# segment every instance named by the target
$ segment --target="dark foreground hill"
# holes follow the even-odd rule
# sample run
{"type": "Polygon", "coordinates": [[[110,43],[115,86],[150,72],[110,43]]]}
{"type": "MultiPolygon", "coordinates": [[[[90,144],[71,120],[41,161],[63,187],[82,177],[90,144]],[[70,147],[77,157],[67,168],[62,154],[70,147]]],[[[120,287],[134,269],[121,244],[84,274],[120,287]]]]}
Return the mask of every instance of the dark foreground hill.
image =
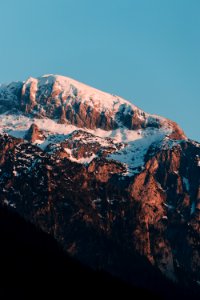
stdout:
{"type": "Polygon", "coordinates": [[[142,258],[137,257],[135,264],[135,269],[139,271],[134,281],[144,287],[140,287],[128,284],[104,272],[93,271],[65,254],[61,248],[54,239],[20,217],[15,213],[1,207],[0,210],[0,273],[1,277],[0,284],[0,295],[1,299],[11,299],[13,296],[16,299],[42,299],[47,299],[54,295],[58,299],[71,299],[71,294],[75,299],[81,293],[82,297],[89,299],[93,299],[100,296],[113,297],[122,296],[123,298],[138,299],[144,297],[152,297],[155,299],[174,299],[177,297],[195,297],[195,294],[188,290],[175,286],[154,270],[152,266],[142,258]],[[149,285],[144,286],[143,276],[149,279],[149,285]],[[154,283],[156,279],[156,286],[154,283]]]}

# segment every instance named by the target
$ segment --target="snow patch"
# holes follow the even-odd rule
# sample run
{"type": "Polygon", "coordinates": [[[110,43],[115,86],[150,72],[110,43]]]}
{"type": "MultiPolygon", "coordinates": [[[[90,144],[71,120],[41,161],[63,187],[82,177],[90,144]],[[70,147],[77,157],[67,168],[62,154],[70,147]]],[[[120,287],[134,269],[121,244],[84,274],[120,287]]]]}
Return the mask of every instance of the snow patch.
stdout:
{"type": "Polygon", "coordinates": [[[158,143],[163,140],[163,139],[166,134],[166,132],[159,129],[146,128],[145,130],[135,131],[134,130],[132,134],[128,135],[129,141],[127,140],[128,141],[128,145],[124,148],[110,155],[109,157],[126,165],[127,167],[127,175],[131,176],[137,173],[139,173],[144,166],[145,162],[145,155],[146,155],[149,148],[152,144],[156,142],[158,143]]]}
{"type": "Polygon", "coordinates": [[[96,156],[97,155],[93,154],[89,157],[85,157],[84,159],[84,157],[77,159],[73,156],[72,151],[72,150],[68,148],[64,148],[65,151],[68,155],[69,153],[69,159],[74,162],[81,164],[89,164],[96,156]]]}
{"type": "MultiPolygon", "coordinates": [[[[88,129],[81,129],[75,126],[67,124],[60,124],[56,122],[58,121],[47,118],[37,119],[18,114],[12,114],[6,113],[0,115],[0,132],[5,132],[17,138],[24,138],[28,130],[33,123],[36,124],[45,136],[44,141],[38,140],[34,142],[43,150],[50,144],[58,144],[68,138],[68,135],[76,131],[85,131],[81,134],[75,135],[75,139],[80,139],[86,142],[97,142],[104,147],[111,145],[111,143],[108,139],[109,137],[112,141],[113,145],[120,143],[124,144],[120,150],[109,156],[109,159],[113,159],[119,161],[127,166],[127,174],[132,175],[139,172],[144,165],[145,156],[150,146],[154,143],[157,145],[162,142],[166,135],[170,132],[169,128],[150,128],[135,130],[129,130],[124,127],[115,130],[107,131],[98,128],[94,130],[88,129]],[[85,138],[84,132],[92,134],[93,136],[85,138]]],[[[94,157],[79,159],[78,161],[70,155],[70,159],[79,163],[89,163],[94,157]]]]}
{"type": "Polygon", "coordinates": [[[183,182],[187,191],[189,192],[190,188],[189,180],[185,177],[183,177],[183,182]]]}

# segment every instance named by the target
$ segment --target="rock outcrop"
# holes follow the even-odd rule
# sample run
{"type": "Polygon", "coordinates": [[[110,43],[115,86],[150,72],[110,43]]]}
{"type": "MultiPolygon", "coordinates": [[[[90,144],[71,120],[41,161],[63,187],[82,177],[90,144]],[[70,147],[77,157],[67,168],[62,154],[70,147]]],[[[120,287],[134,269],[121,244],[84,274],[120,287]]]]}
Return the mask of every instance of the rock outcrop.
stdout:
{"type": "Polygon", "coordinates": [[[30,127],[26,135],[25,134],[25,139],[31,142],[31,143],[35,143],[37,141],[42,141],[44,140],[44,136],[41,130],[40,131],[37,125],[33,123],[30,127]]]}
{"type": "Polygon", "coordinates": [[[31,115],[35,117],[47,117],[53,119],[57,119],[59,124],[71,124],[81,128],[95,129],[100,128],[104,130],[113,130],[123,126],[131,130],[144,129],[148,127],[159,128],[163,126],[163,121],[169,125],[173,130],[173,135],[175,139],[185,138],[184,134],[177,124],[161,117],[153,115],[149,115],[131,103],[120,97],[99,91],[86,85],[66,77],[54,75],[47,75],[37,78],[30,78],[24,82],[11,84],[0,89],[0,105],[2,102],[2,111],[8,110],[14,107],[22,112],[26,115],[31,115]]]}

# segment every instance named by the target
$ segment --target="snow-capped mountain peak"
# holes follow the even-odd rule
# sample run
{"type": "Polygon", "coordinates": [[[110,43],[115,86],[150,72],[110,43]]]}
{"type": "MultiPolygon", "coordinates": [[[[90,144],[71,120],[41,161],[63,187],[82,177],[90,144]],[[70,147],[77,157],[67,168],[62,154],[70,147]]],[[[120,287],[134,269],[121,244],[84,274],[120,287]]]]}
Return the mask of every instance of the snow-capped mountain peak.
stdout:
{"type": "MultiPolygon", "coordinates": [[[[88,151],[81,157],[77,156],[77,151],[66,150],[67,145],[60,155],[65,156],[69,159],[81,163],[84,161],[90,161],[96,157],[101,153],[100,148],[104,149],[104,144],[109,142],[105,139],[109,138],[110,147],[110,151],[103,151],[107,158],[117,160],[127,167],[127,174],[133,174],[143,166],[145,154],[152,143],[161,143],[167,135],[174,140],[185,139],[183,132],[174,122],[164,118],[146,113],[128,101],[120,97],[106,93],[86,85],[70,78],[57,75],[49,74],[37,78],[29,77],[25,82],[17,82],[6,85],[0,86],[0,128],[1,132],[6,132],[13,136],[25,139],[52,153],[53,149],[61,149],[69,135],[76,131],[83,130],[86,134],[78,140],[85,140],[97,150],[88,151]],[[117,143],[123,143],[123,147],[118,148],[117,143]],[[89,141],[88,134],[92,134],[93,138],[89,141]],[[70,155],[66,155],[67,151],[71,151],[70,155]],[[131,159],[136,156],[138,159],[131,159]]],[[[80,141],[76,143],[76,148],[82,145],[80,141]]]]}
{"type": "Polygon", "coordinates": [[[164,274],[174,280],[187,273],[183,281],[190,277],[199,281],[200,259],[198,248],[199,243],[199,223],[200,195],[199,189],[200,167],[200,145],[188,140],[177,124],[165,118],[148,114],[123,98],[105,93],[66,77],[51,74],[36,78],[30,77],[25,81],[0,86],[0,204],[10,207],[29,220],[56,238],[67,252],[93,267],[100,266],[107,271],[118,270],[118,261],[121,253],[128,257],[132,252],[137,251],[164,274]],[[110,244],[114,246],[114,251],[119,244],[112,244],[115,239],[123,245],[123,251],[118,255],[112,255],[110,244]],[[104,236],[106,243],[101,241],[104,236]]]}
{"type": "Polygon", "coordinates": [[[168,120],[158,116],[146,113],[130,102],[118,96],[109,94],[88,86],[73,79],[64,76],[48,74],[37,78],[29,77],[25,82],[17,82],[6,85],[0,86],[0,112],[6,112],[14,108],[26,115],[27,114],[38,117],[47,117],[51,119],[57,119],[61,123],[67,123],[78,127],[91,129],[100,128],[106,130],[112,130],[118,128],[125,127],[129,129],[137,129],[149,127],[153,127],[158,128],[164,126],[173,127],[173,124],[168,120]]]}

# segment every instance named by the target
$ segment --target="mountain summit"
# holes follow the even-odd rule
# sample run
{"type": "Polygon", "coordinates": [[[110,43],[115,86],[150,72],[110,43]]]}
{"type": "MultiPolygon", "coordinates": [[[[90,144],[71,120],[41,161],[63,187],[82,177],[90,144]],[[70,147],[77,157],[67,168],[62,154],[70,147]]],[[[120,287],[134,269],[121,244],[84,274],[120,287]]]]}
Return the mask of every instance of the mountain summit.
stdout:
{"type": "Polygon", "coordinates": [[[171,130],[175,124],[167,120],[155,115],[151,115],[146,113],[128,101],[120,97],[103,92],[66,77],[55,75],[45,75],[38,78],[30,78],[24,82],[12,83],[6,86],[4,85],[0,90],[1,111],[6,111],[6,109],[14,108],[18,109],[24,113],[39,117],[44,117],[61,120],[61,123],[67,123],[78,127],[90,129],[100,128],[104,130],[113,130],[118,128],[125,127],[132,130],[149,127],[157,127],[168,126],[171,130]]]}
{"type": "MultiPolygon", "coordinates": [[[[103,92],[66,77],[55,75],[45,75],[38,78],[31,77],[24,82],[15,82],[1,87],[0,92],[0,121],[1,123],[0,130],[16,137],[20,137],[31,141],[36,144],[40,144],[40,148],[46,149],[58,148],[57,142],[65,141],[66,135],[71,134],[76,130],[81,130],[82,138],[84,141],[84,135],[90,133],[92,138],[101,140],[100,147],[106,143],[107,147],[112,146],[104,138],[111,138],[113,145],[121,142],[124,146],[120,148],[120,153],[115,151],[114,158],[127,164],[127,166],[133,165],[142,160],[150,145],[154,142],[166,142],[166,139],[179,140],[187,140],[184,134],[177,124],[165,118],[155,115],[151,115],[143,111],[123,98],[103,92]],[[34,136],[30,138],[30,133],[34,130],[34,136]],[[133,164],[132,159],[134,151],[135,163],[133,164]],[[130,143],[128,147],[124,147],[126,143],[130,143]],[[35,133],[36,129],[39,135],[35,133]]],[[[91,149],[82,153],[86,160],[96,157],[96,152],[91,149]]],[[[72,159],[77,159],[74,155],[74,149],[70,152],[65,149],[65,155],[72,159]]]]}
{"type": "Polygon", "coordinates": [[[24,82],[16,82],[0,86],[0,200],[1,206],[7,206],[54,237],[69,254],[95,269],[102,269],[118,276],[130,282],[134,281],[132,274],[136,272],[134,258],[138,255],[167,277],[176,282],[197,287],[200,281],[200,152],[200,144],[187,138],[180,127],[175,122],[159,116],[148,114],[123,98],[105,93],[66,77],[55,75],[47,75],[37,78],[30,78],[24,82]]]}

